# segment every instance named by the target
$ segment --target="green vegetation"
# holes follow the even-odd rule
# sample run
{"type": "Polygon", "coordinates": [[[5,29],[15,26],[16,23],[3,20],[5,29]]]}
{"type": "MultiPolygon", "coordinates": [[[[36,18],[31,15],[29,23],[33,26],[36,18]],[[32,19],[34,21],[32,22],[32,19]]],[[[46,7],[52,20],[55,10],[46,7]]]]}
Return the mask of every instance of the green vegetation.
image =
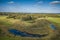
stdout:
{"type": "Polygon", "coordinates": [[[22,16],[22,20],[26,21],[31,20],[33,20],[31,16],[29,15],[25,15],[27,16],[22,16]]]}
{"type": "Polygon", "coordinates": [[[0,35],[2,31],[0,28],[0,35]]]}
{"type": "Polygon", "coordinates": [[[9,12],[5,13],[4,12],[2,13],[1,11],[0,16],[0,33],[1,37],[0,35],[0,40],[60,40],[59,36],[60,38],[60,14],[41,14],[35,13],[37,14],[32,14],[28,13],[30,14],[18,13],[7,13],[9,12]],[[9,27],[10,28],[16,29],[21,31],[26,32],[33,34],[48,34],[48,36],[40,38],[27,37],[15,36],[12,34],[8,32],[9,27]],[[51,30],[50,25],[50,24],[50,23],[54,24],[56,27],[57,29],[54,33],[53,30],[51,30]],[[1,34],[1,32],[2,32],[2,33],[1,34]]]}

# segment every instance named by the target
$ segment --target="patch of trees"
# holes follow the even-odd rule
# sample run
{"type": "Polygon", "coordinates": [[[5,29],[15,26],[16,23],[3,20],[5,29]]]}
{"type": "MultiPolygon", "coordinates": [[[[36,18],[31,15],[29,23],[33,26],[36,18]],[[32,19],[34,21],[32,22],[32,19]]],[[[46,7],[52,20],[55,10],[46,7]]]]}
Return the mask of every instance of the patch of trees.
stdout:
{"type": "Polygon", "coordinates": [[[35,18],[34,17],[29,15],[24,15],[26,16],[22,16],[21,18],[23,21],[34,20],[35,18]]]}
{"type": "Polygon", "coordinates": [[[4,12],[0,12],[0,15],[8,15],[8,13],[4,12]]]}
{"type": "Polygon", "coordinates": [[[16,19],[16,16],[12,16],[10,15],[6,18],[12,18],[16,19]]]}
{"type": "Polygon", "coordinates": [[[20,19],[22,15],[23,15],[22,19],[29,20],[33,19],[32,18],[32,16],[36,18],[47,17],[45,16],[50,17],[60,17],[59,15],[60,15],[60,14],[38,14],[36,13],[37,14],[25,13],[19,13],[7,12],[0,12],[0,15],[5,16],[9,16],[6,18],[9,18],[20,19]],[[26,16],[27,15],[29,16],[26,16]]]}

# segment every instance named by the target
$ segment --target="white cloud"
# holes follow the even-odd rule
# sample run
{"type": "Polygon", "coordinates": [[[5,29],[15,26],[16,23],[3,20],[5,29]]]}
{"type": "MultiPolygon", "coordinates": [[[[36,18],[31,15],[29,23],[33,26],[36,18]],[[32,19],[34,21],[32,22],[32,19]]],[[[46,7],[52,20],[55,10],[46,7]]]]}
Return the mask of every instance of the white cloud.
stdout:
{"type": "Polygon", "coordinates": [[[42,2],[44,1],[40,1],[36,3],[41,4],[44,3],[42,2]]]}
{"type": "Polygon", "coordinates": [[[12,4],[14,3],[14,1],[10,1],[7,3],[12,4]]]}
{"type": "Polygon", "coordinates": [[[51,2],[49,3],[51,4],[60,4],[60,1],[53,1],[51,2]]]}
{"type": "Polygon", "coordinates": [[[35,3],[34,6],[39,6],[43,4],[43,1],[39,1],[35,3]]]}

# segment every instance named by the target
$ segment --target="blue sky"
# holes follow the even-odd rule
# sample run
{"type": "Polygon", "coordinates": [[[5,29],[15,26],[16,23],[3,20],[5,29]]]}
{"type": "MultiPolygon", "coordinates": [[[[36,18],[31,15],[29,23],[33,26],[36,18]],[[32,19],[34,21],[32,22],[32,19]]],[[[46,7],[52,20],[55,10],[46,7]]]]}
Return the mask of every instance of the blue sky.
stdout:
{"type": "Polygon", "coordinates": [[[60,13],[60,0],[0,0],[0,12],[21,12],[34,13],[60,13]]]}

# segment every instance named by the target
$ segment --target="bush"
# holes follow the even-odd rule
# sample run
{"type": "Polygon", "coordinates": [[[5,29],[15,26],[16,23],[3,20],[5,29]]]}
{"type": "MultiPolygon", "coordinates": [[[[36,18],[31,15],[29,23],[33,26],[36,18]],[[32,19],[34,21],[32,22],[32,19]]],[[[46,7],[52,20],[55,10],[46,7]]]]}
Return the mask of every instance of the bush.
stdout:
{"type": "Polygon", "coordinates": [[[25,15],[24,17],[23,15],[21,19],[24,21],[34,20],[34,18],[33,17],[29,15],[25,15]]]}
{"type": "Polygon", "coordinates": [[[16,15],[8,15],[7,19],[8,18],[12,18],[16,19],[16,15]]]}

